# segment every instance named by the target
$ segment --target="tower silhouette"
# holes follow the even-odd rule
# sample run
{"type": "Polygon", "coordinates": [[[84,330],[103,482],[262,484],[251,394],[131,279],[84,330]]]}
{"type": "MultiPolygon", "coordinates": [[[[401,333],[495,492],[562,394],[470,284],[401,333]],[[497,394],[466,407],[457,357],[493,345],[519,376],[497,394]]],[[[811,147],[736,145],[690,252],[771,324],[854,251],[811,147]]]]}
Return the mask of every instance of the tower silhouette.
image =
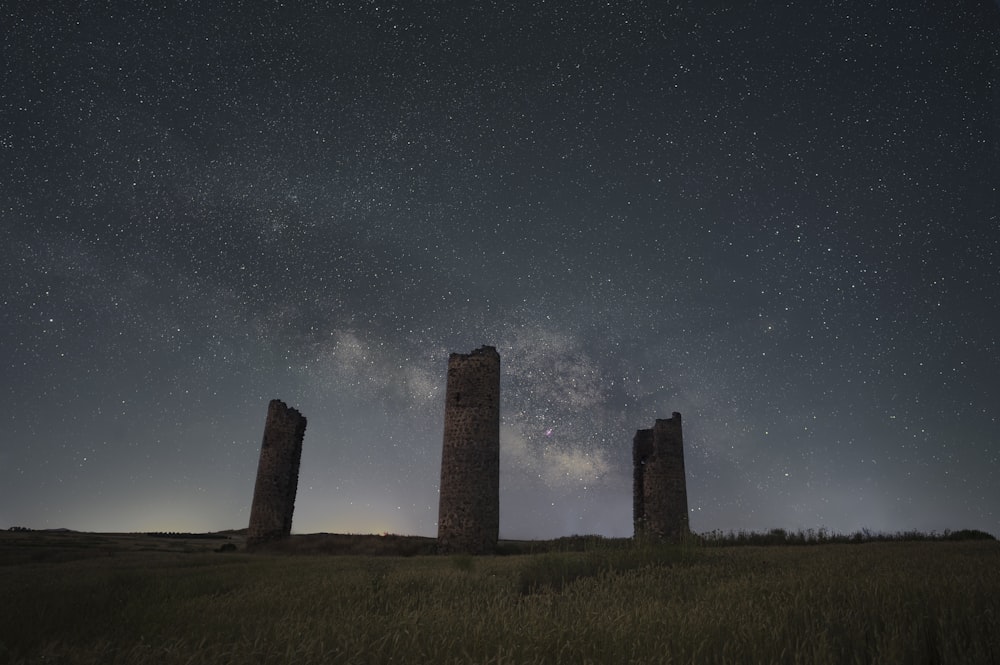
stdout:
{"type": "Polygon", "coordinates": [[[678,542],[689,533],[689,522],[681,418],[681,413],[673,412],[671,419],[656,419],[653,429],[639,429],[633,440],[634,479],[633,484],[633,509],[635,537],[678,542]]]}
{"type": "Polygon", "coordinates": [[[495,551],[499,531],[499,416],[500,358],[495,348],[484,346],[468,354],[451,353],[448,363],[438,525],[438,551],[480,554],[495,551]]]}
{"type": "Polygon", "coordinates": [[[247,547],[251,548],[267,542],[290,536],[303,439],[307,420],[297,410],[287,407],[282,401],[274,399],[269,404],[260,455],[247,536],[247,547]]]}

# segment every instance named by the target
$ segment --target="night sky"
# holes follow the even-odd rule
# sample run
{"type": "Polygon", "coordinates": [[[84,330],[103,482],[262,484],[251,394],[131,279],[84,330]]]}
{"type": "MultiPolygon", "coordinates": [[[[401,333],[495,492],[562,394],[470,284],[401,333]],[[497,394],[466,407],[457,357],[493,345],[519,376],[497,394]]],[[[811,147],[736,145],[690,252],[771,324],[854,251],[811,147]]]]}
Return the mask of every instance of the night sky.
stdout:
{"type": "Polygon", "coordinates": [[[1000,15],[993,0],[906,2],[424,2],[8,2],[1,11],[0,152],[0,524],[101,531],[199,531],[246,527],[268,400],[278,397],[308,416],[293,531],[436,535],[447,355],[493,344],[501,355],[501,537],[537,538],[582,533],[631,536],[631,443],[635,430],[683,413],[691,526],[695,531],[825,527],[833,531],[977,528],[1000,535],[1000,15]]]}

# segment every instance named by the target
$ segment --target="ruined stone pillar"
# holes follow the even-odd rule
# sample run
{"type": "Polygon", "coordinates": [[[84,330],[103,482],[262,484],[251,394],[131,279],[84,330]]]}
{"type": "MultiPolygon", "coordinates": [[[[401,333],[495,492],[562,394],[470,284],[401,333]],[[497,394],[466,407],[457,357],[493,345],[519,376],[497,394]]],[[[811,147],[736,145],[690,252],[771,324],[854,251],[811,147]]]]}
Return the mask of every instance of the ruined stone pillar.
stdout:
{"type": "Polygon", "coordinates": [[[674,412],[671,419],[657,419],[652,429],[638,430],[633,441],[634,480],[633,485],[633,512],[635,536],[674,542],[682,540],[689,532],[689,521],[682,439],[681,414],[674,412]]]}
{"type": "Polygon", "coordinates": [[[296,494],[303,438],[307,419],[296,410],[288,407],[280,400],[272,400],[269,405],[261,449],[247,536],[247,548],[268,542],[290,536],[296,494]]]}
{"type": "Polygon", "coordinates": [[[451,353],[448,363],[438,525],[438,551],[481,554],[494,552],[499,532],[499,416],[500,358],[495,348],[484,346],[468,354],[451,353]]]}

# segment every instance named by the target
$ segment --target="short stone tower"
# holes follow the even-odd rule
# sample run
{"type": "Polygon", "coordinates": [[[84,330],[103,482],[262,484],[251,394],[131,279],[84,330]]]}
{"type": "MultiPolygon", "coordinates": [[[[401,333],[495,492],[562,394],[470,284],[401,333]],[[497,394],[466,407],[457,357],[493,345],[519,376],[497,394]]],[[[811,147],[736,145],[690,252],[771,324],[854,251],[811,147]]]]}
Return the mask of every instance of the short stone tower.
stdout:
{"type": "Polygon", "coordinates": [[[468,354],[451,353],[448,363],[438,526],[438,551],[477,554],[493,553],[497,544],[499,529],[499,417],[500,357],[494,347],[484,346],[468,354]]]}
{"type": "Polygon", "coordinates": [[[671,419],[657,419],[653,428],[637,430],[633,443],[634,480],[633,485],[633,508],[635,537],[676,542],[684,538],[689,532],[689,523],[681,421],[681,413],[674,412],[671,419]]]}
{"type": "Polygon", "coordinates": [[[298,478],[303,438],[306,427],[306,418],[279,400],[272,400],[269,405],[261,449],[247,536],[247,548],[268,542],[290,536],[298,478]]]}

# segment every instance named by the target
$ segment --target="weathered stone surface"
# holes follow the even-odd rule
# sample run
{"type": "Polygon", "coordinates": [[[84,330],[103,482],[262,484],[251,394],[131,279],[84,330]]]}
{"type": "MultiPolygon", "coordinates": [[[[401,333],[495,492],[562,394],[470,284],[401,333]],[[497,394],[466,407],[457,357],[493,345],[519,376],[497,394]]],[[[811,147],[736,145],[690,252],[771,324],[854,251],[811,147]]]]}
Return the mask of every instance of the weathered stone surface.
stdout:
{"type": "Polygon", "coordinates": [[[635,537],[677,542],[689,533],[688,505],[687,501],[681,420],[681,414],[674,412],[671,419],[657,419],[652,429],[638,430],[633,441],[634,482],[633,506],[635,537]]]}
{"type": "Polygon", "coordinates": [[[257,545],[290,536],[303,439],[306,426],[306,418],[296,410],[288,407],[280,400],[272,400],[269,405],[262,444],[247,536],[247,548],[257,545]]]}
{"type": "Polygon", "coordinates": [[[500,358],[495,348],[484,346],[468,354],[451,354],[448,363],[438,526],[438,547],[441,552],[489,553],[495,550],[499,529],[499,416],[500,358]]]}
{"type": "Polygon", "coordinates": [[[645,494],[644,486],[645,480],[646,462],[653,452],[653,429],[641,429],[636,432],[633,442],[633,509],[634,531],[636,536],[642,535],[646,517],[645,494]]]}

